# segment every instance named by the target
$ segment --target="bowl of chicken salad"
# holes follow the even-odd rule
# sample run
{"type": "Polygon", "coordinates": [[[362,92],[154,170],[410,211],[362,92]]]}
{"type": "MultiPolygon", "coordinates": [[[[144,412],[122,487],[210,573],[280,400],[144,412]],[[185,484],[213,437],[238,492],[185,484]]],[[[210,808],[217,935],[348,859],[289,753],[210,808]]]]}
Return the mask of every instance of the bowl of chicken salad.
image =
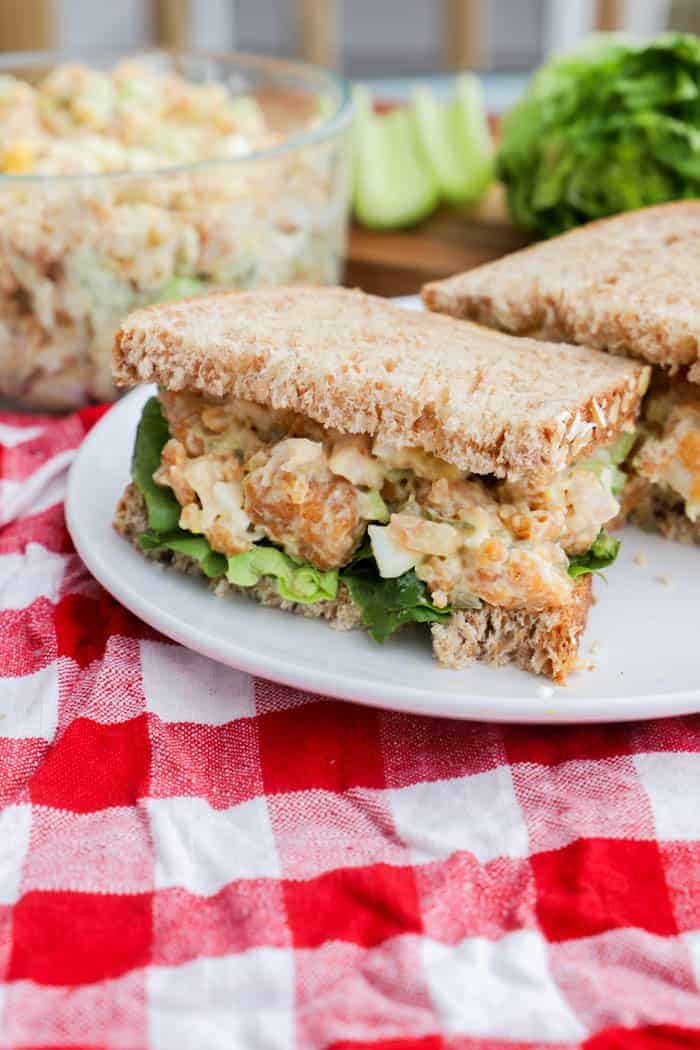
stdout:
{"type": "Polygon", "coordinates": [[[218,289],[265,287],[296,283],[332,284],[339,280],[343,263],[350,192],[349,134],[351,103],[346,82],[331,73],[307,65],[250,55],[155,52],[137,56],[64,62],[48,54],[16,54],[0,60],[0,399],[22,406],[58,411],[114,397],[110,366],[113,335],[122,318],[135,307],[218,289]]]}

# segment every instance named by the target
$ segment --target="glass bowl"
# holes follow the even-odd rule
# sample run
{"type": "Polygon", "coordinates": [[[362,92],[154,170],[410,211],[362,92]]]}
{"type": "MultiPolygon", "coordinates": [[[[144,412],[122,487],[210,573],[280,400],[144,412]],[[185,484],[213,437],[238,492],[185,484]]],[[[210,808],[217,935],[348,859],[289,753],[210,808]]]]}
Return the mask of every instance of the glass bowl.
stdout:
{"type": "MultiPolygon", "coordinates": [[[[255,100],[271,134],[265,144],[240,155],[124,171],[0,175],[0,397],[22,407],[61,410],[116,396],[109,372],[113,334],[121,319],[134,308],[218,288],[253,288],[295,283],[338,283],[344,259],[350,192],[349,134],[351,103],[347,83],[329,72],[308,65],[245,54],[151,52],[131,57],[151,70],[177,72],[188,81],[221,83],[232,98],[255,100]]],[[[0,60],[0,80],[5,73],[34,83],[67,60],[50,53],[13,54],[0,60]]],[[[123,55],[99,55],[76,59],[91,69],[110,69],[123,55]]],[[[82,140],[69,139],[77,151],[82,140]]]]}

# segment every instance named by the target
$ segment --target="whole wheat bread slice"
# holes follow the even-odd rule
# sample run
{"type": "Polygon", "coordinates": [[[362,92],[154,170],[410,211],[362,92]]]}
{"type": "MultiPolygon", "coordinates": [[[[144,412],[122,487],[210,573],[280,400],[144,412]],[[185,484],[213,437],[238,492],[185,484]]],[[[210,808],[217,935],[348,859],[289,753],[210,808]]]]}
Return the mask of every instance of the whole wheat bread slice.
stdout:
{"type": "MultiPolygon", "coordinates": [[[[578,580],[570,605],[536,614],[520,611],[511,612],[488,606],[475,610],[455,612],[447,625],[432,625],[433,649],[438,660],[448,668],[464,668],[475,659],[497,664],[514,663],[526,670],[563,682],[567,674],[576,668],[579,639],[584,629],[591,600],[590,576],[578,580]]],[[[360,612],[341,583],[336,600],[307,604],[287,602],[280,597],[273,582],[263,579],[256,587],[242,588],[229,584],[224,577],[207,582],[217,596],[238,593],[266,606],[274,606],[311,618],[324,618],[335,628],[345,630],[362,626],[360,612]]],[[[138,542],[138,535],[148,527],[144,499],[134,484],[129,483],[116,509],[113,526],[144,556],[162,562],[183,573],[204,577],[196,562],[187,556],[166,551],[144,551],[138,542]]]]}
{"type": "Polygon", "coordinates": [[[560,683],[578,666],[578,650],[592,600],[591,576],[578,578],[569,605],[536,613],[525,610],[510,610],[488,605],[476,610],[455,611],[447,624],[432,624],[433,650],[441,664],[458,669],[466,667],[475,659],[496,665],[514,664],[535,674],[547,676],[560,683]]]}
{"type": "Polygon", "coordinates": [[[469,271],[423,287],[423,300],[430,310],[472,320],[505,332],[553,340],[563,340],[644,359],[673,371],[682,366],[689,367],[689,378],[700,383],[700,201],[692,200],[652,207],[597,221],[469,271]]]}
{"type": "Polygon", "coordinates": [[[153,380],[167,389],[203,391],[216,397],[233,396],[276,408],[294,410],[343,433],[366,433],[397,445],[419,446],[468,472],[515,478],[528,475],[545,478],[601,444],[607,444],[636,417],[649,369],[581,347],[562,346],[517,339],[433,314],[409,311],[358,291],[309,287],[264,291],[219,293],[135,311],[117,332],[113,369],[119,386],[153,380]]]}

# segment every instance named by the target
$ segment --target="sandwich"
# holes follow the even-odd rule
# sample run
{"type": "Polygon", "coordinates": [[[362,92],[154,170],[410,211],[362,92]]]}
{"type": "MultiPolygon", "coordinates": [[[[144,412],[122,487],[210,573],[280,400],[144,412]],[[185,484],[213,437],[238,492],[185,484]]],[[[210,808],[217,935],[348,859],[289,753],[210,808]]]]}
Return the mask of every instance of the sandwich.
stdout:
{"type": "Polygon", "coordinates": [[[448,667],[464,667],[474,659],[515,664],[561,682],[574,667],[591,599],[591,574],[613,562],[619,544],[603,528],[619,511],[615,478],[605,454],[633,428],[650,369],[585,348],[521,340],[441,316],[409,311],[355,290],[306,288],[217,293],[135,311],[116,334],[113,367],[118,386],[156,382],[159,391],[146,403],[135,440],[131,480],[117,508],[114,527],[146,555],[207,578],[218,596],[236,592],[302,615],[324,618],[339,628],[363,627],[380,643],[406,623],[429,624],[435,657],[448,667]]]}
{"type": "Polygon", "coordinates": [[[700,200],[687,200],[630,212],[590,224],[449,279],[429,284],[423,290],[423,300],[430,310],[478,322],[503,332],[546,340],[567,341],[646,361],[653,366],[652,380],[642,408],[640,424],[623,461],[614,465],[629,477],[622,500],[623,511],[639,525],[684,542],[700,543],[700,244],[700,200]]]}

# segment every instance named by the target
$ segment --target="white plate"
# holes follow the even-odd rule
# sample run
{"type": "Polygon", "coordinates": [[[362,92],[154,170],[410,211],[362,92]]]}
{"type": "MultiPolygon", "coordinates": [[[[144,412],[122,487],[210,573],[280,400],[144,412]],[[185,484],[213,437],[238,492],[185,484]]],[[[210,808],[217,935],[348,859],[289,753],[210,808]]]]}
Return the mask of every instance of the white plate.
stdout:
{"type": "Polygon", "coordinates": [[[362,631],[336,632],[323,623],[258,606],[243,597],[215,598],[202,582],[148,562],[111,529],[112,512],[128,479],[134,435],[143,404],[154,388],[138,388],[120,402],[90,432],[75,459],[69,479],[66,508],[68,527],[79,555],[99,582],[132,612],[170,638],[223,663],[301,689],[401,711],[492,721],[544,723],[614,721],[690,713],[700,710],[700,661],[698,657],[700,606],[700,550],[673,544],[630,528],[624,530],[621,554],[604,581],[595,580],[598,603],[593,607],[580,652],[597,667],[574,675],[566,686],[552,689],[543,680],[512,668],[495,669],[478,664],[463,673],[443,669],[432,659],[427,630],[411,629],[379,646],[362,631]]]}

